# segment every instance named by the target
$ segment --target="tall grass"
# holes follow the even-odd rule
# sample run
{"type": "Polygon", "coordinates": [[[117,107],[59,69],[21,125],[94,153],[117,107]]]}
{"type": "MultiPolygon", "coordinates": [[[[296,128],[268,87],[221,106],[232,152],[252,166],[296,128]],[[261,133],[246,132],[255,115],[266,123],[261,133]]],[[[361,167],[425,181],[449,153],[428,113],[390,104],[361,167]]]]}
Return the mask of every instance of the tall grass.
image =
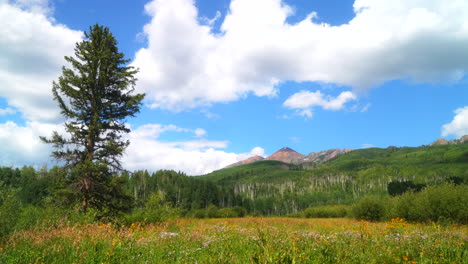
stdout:
{"type": "Polygon", "coordinates": [[[76,226],[66,226],[46,231],[34,230],[17,232],[6,242],[0,246],[0,263],[169,263],[467,263],[468,255],[468,230],[466,226],[448,226],[411,224],[398,220],[393,220],[388,223],[374,223],[349,219],[304,219],[282,218],[243,218],[241,219],[196,219],[174,220],[157,225],[118,227],[113,225],[91,224],[76,226]]]}

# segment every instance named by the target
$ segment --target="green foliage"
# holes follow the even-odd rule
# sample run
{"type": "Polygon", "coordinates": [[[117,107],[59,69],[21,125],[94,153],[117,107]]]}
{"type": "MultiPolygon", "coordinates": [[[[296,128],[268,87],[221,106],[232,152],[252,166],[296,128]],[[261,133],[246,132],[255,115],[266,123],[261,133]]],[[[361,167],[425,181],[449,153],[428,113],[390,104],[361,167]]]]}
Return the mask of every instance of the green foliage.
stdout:
{"type": "Polygon", "coordinates": [[[396,215],[410,221],[425,222],[430,221],[434,222],[441,221],[445,222],[446,221],[454,223],[464,224],[468,224],[468,212],[467,208],[468,202],[468,185],[458,185],[445,184],[438,186],[431,186],[418,193],[407,193],[397,198],[395,207],[396,215]]]}
{"type": "MultiPolygon", "coordinates": [[[[174,171],[162,170],[151,174],[146,171],[137,171],[132,174],[127,176],[125,186],[127,193],[131,193],[135,198],[137,207],[143,206],[154,192],[164,192],[163,202],[175,207],[188,210],[195,209],[206,208],[211,204],[223,206],[223,201],[219,200],[221,188],[214,183],[199,179],[198,177],[189,177],[182,173],[178,173],[174,171]]],[[[232,198],[226,197],[226,203],[232,198]]]]}
{"type": "Polygon", "coordinates": [[[33,229],[38,230],[48,230],[65,226],[71,226],[89,224],[96,221],[96,216],[99,212],[91,209],[84,213],[76,209],[51,207],[41,207],[29,205],[22,209],[14,227],[17,230],[33,229]]]}
{"type": "Polygon", "coordinates": [[[467,226],[415,225],[411,224],[389,225],[378,223],[361,222],[348,219],[323,219],[259,218],[247,218],[245,219],[212,219],[172,221],[158,227],[137,225],[117,228],[113,225],[95,224],[73,227],[66,226],[49,232],[32,230],[13,237],[0,245],[0,263],[58,263],[62,264],[75,263],[247,263],[304,263],[308,264],[341,263],[466,263],[468,252],[466,237],[467,226]]]}
{"type": "Polygon", "coordinates": [[[386,215],[386,211],[388,202],[388,200],[381,197],[375,196],[366,196],[352,206],[352,213],[355,218],[370,221],[379,221],[383,219],[386,215]]]}
{"type": "Polygon", "coordinates": [[[124,216],[123,219],[124,224],[129,225],[133,223],[151,224],[155,224],[163,222],[178,215],[178,210],[171,207],[168,203],[164,203],[164,198],[165,194],[162,192],[153,192],[146,203],[144,208],[136,208],[130,213],[124,216]]]}
{"type": "Polygon", "coordinates": [[[307,218],[342,218],[348,216],[350,208],[349,206],[343,205],[332,205],[330,206],[323,206],[311,207],[304,210],[300,215],[307,218]]]}
{"type": "Polygon", "coordinates": [[[356,150],[338,157],[324,164],[304,164],[300,170],[294,166],[277,161],[261,161],[235,167],[218,170],[204,176],[196,177],[210,181],[222,186],[220,200],[229,202],[216,204],[219,208],[239,205],[251,212],[257,212],[263,215],[282,215],[295,214],[309,207],[334,204],[349,204],[354,203],[366,195],[386,195],[389,191],[394,195],[410,190],[420,190],[427,185],[435,185],[450,181],[454,181],[459,184],[467,181],[468,163],[462,162],[468,152],[468,144],[461,145],[431,146],[378,149],[378,148],[356,150]]]}
{"type": "Polygon", "coordinates": [[[73,193],[73,199],[84,209],[93,208],[97,209],[100,213],[97,217],[114,217],[123,212],[128,212],[132,207],[133,198],[124,192],[122,180],[117,176],[113,175],[106,164],[98,163],[94,163],[90,161],[86,161],[76,166],[71,172],[70,177],[71,184],[70,188],[73,193]],[[92,177],[88,177],[83,175],[92,175],[92,177]]]}
{"type": "Polygon", "coordinates": [[[400,195],[406,192],[411,191],[418,192],[422,190],[425,186],[425,184],[415,184],[411,181],[393,181],[389,183],[388,184],[387,189],[389,194],[392,196],[400,195]]]}
{"type": "Polygon", "coordinates": [[[247,212],[245,208],[238,206],[231,208],[223,208],[219,209],[215,206],[211,206],[206,209],[207,213],[206,215],[210,218],[239,218],[243,217],[247,215],[247,212]]]}
{"type": "Polygon", "coordinates": [[[120,158],[129,143],[122,135],[131,131],[125,124],[127,117],[135,116],[139,111],[144,94],[137,94],[133,95],[137,70],[130,66],[125,65],[130,61],[124,58],[124,54],[118,51],[117,41],[107,27],[93,25],[85,35],[85,40],[76,44],[74,57],[64,57],[70,64],[72,68],[63,67],[62,75],[57,82],[53,83],[52,93],[61,110],[62,115],[68,119],[65,123],[66,137],[54,132],[51,139],[40,137],[43,141],[53,145],[55,149],[52,155],[56,159],[64,161],[67,169],[72,169],[70,186],[84,211],[94,207],[103,212],[103,216],[114,215],[128,208],[128,197],[121,192],[117,181],[114,180],[110,169],[121,170],[120,158]]]}
{"type": "Polygon", "coordinates": [[[15,225],[18,218],[21,213],[21,205],[19,201],[16,197],[16,193],[17,191],[11,188],[5,187],[1,181],[0,183],[0,238],[1,238],[9,234],[15,229],[15,225]]]}

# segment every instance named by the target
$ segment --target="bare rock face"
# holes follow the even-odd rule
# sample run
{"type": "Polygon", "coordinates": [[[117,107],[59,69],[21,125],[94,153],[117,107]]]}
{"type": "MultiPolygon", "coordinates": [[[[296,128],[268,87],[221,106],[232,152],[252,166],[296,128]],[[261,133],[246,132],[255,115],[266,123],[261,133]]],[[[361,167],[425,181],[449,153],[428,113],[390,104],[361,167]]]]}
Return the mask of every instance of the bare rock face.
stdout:
{"type": "Polygon", "coordinates": [[[468,143],[468,135],[466,135],[462,136],[459,140],[460,145],[461,144],[468,143]]]}
{"type": "Polygon", "coordinates": [[[281,161],[286,163],[295,164],[300,164],[305,162],[320,163],[325,162],[334,158],[338,156],[352,151],[352,149],[346,149],[348,148],[340,149],[332,149],[326,150],[319,152],[313,152],[306,156],[295,151],[287,147],[284,147],[270,156],[265,159],[259,156],[256,156],[243,161],[238,162],[230,165],[226,168],[230,168],[245,164],[248,164],[256,161],[265,160],[274,160],[281,161]]]}
{"type": "Polygon", "coordinates": [[[305,155],[299,153],[287,147],[284,147],[270,156],[265,159],[268,160],[274,160],[281,161],[286,163],[290,163],[297,164],[301,163],[304,161],[305,155]]]}
{"type": "Polygon", "coordinates": [[[250,158],[249,158],[245,160],[241,161],[238,162],[230,165],[225,168],[230,168],[246,164],[252,163],[258,161],[264,160],[264,158],[260,156],[255,156],[250,158]]]}
{"type": "Polygon", "coordinates": [[[338,156],[353,151],[350,149],[346,149],[348,148],[341,149],[337,148],[335,149],[331,149],[318,152],[313,152],[308,155],[304,158],[304,162],[322,163],[332,159],[338,156]]]}
{"type": "Polygon", "coordinates": [[[430,144],[430,146],[441,145],[448,145],[449,143],[450,142],[442,138],[438,138],[438,139],[430,144]]]}

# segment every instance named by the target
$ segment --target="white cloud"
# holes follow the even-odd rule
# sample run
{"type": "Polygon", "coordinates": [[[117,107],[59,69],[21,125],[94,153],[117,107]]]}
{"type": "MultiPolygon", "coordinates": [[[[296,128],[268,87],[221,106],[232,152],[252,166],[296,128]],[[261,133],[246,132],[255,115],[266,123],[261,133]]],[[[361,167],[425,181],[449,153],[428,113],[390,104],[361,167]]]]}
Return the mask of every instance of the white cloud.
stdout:
{"type": "Polygon", "coordinates": [[[294,94],[286,100],[282,105],[286,107],[292,109],[298,109],[299,115],[311,118],[313,114],[311,109],[314,107],[321,107],[326,110],[338,110],[342,109],[347,102],[354,100],[357,98],[352,92],[347,91],[343,92],[335,98],[322,94],[320,91],[312,92],[304,90],[294,94]]]}
{"type": "Polygon", "coordinates": [[[373,148],[376,146],[372,144],[362,144],[361,148],[365,149],[366,148],[373,148]]]}
{"type": "Polygon", "coordinates": [[[5,1],[7,4],[8,2],[12,5],[32,13],[37,13],[46,15],[50,15],[52,13],[53,9],[53,8],[49,0],[11,0],[9,1],[5,1]]]}
{"type": "MultiPolygon", "coordinates": [[[[256,147],[247,153],[232,153],[222,150],[227,147],[229,141],[213,141],[202,139],[173,142],[162,141],[158,139],[161,133],[170,131],[195,133],[196,130],[183,128],[173,125],[148,124],[139,127],[128,134],[131,144],[127,149],[123,159],[124,168],[131,170],[147,169],[151,170],[170,169],[184,172],[190,175],[199,175],[223,168],[229,165],[256,155],[265,156],[264,148],[256,147]]],[[[40,141],[39,136],[51,137],[52,131],[57,131],[61,134],[65,134],[63,125],[51,124],[29,121],[23,126],[10,121],[0,125],[0,144],[2,151],[0,151],[0,166],[13,166],[54,164],[51,157],[52,147],[40,141]]]]}
{"type": "MultiPolygon", "coordinates": [[[[293,9],[279,0],[232,0],[229,11],[221,25],[221,34],[214,33],[209,23],[202,26],[193,0],[155,0],[146,5],[146,10],[153,20],[143,28],[148,40],[148,47],[139,50],[133,64],[141,69],[138,88],[147,93],[147,99],[153,107],[180,110],[218,102],[234,101],[249,94],[260,96],[274,96],[277,92],[277,85],[286,80],[299,81],[314,81],[351,86],[357,90],[367,89],[393,79],[409,79],[420,82],[447,81],[457,81],[468,71],[468,53],[466,46],[468,39],[468,1],[460,0],[449,1],[441,0],[358,0],[354,2],[355,16],[348,24],[333,26],[315,22],[317,14],[312,13],[306,19],[295,24],[287,24],[286,19],[293,14],[293,9]]],[[[306,116],[312,113],[304,112],[306,116]]]]}
{"type": "Polygon", "coordinates": [[[0,116],[5,115],[15,114],[17,112],[13,109],[11,108],[6,107],[8,108],[2,109],[0,107],[0,116]]]}
{"type": "Polygon", "coordinates": [[[360,111],[361,112],[367,112],[371,106],[371,104],[369,103],[365,105],[360,111]]]}
{"type": "Polygon", "coordinates": [[[442,136],[445,137],[452,135],[454,135],[458,137],[459,138],[465,135],[468,135],[468,106],[465,106],[465,107],[457,109],[454,113],[456,114],[453,120],[449,123],[442,126],[442,136]]]}
{"type": "Polygon", "coordinates": [[[234,163],[256,155],[264,156],[265,154],[263,149],[259,147],[254,148],[250,153],[236,154],[223,151],[227,146],[228,141],[211,141],[202,139],[177,142],[165,142],[158,140],[159,135],[168,127],[157,124],[148,124],[139,127],[130,133],[129,136],[131,143],[126,152],[124,159],[124,166],[130,170],[146,169],[151,170],[170,169],[178,171],[182,171],[190,175],[198,175],[208,173],[215,170],[220,169],[234,163]]]}
{"type": "Polygon", "coordinates": [[[2,21],[0,29],[0,94],[7,102],[11,106],[17,109],[27,120],[42,121],[58,121],[60,117],[59,110],[52,98],[52,81],[57,80],[61,73],[61,68],[65,63],[64,56],[73,54],[74,44],[81,39],[82,33],[68,29],[65,25],[53,24],[53,19],[46,16],[49,1],[39,0],[22,0],[20,1],[6,1],[0,2],[0,21],[2,21]]]}
{"type": "Polygon", "coordinates": [[[196,137],[202,137],[206,135],[207,133],[204,129],[198,128],[194,131],[196,137]]]}
{"type": "Polygon", "coordinates": [[[1,148],[0,155],[0,166],[10,166],[33,165],[42,165],[50,163],[51,159],[51,147],[41,142],[38,136],[50,136],[52,131],[58,131],[63,133],[63,127],[59,125],[34,122],[28,122],[23,127],[13,122],[9,121],[0,125],[0,144],[1,148]]]}

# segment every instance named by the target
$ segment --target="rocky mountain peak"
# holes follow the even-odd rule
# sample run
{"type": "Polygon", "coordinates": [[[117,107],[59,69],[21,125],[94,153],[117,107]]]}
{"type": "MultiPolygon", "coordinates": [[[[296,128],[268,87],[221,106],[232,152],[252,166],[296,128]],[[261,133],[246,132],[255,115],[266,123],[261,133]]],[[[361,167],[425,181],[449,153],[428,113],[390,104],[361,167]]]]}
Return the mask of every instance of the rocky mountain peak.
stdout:
{"type": "Polygon", "coordinates": [[[430,144],[429,145],[429,146],[442,145],[448,145],[464,144],[468,142],[468,135],[463,135],[465,136],[460,137],[460,139],[456,139],[448,141],[448,140],[441,138],[439,138],[435,141],[430,144]]]}
{"type": "Polygon", "coordinates": [[[299,153],[292,149],[287,147],[283,147],[283,148],[279,150],[272,155],[266,158],[266,160],[276,160],[281,161],[287,163],[292,163],[297,164],[303,162],[305,155],[299,153]]]}
{"type": "Polygon", "coordinates": [[[304,159],[305,162],[311,162],[318,163],[325,162],[338,156],[352,151],[353,150],[347,148],[343,149],[335,148],[337,149],[331,149],[318,152],[313,152],[306,156],[304,159]]]}
{"type": "Polygon", "coordinates": [[[430,144],[430,146],[441,145],[448,145],[449,143],[450,142],[442,138],[438,138],[438,139],[430,144]]]}
{"type": "Polygon", "coordinates": [[[284,147],[282,148],[277,152],[293,152],[298,153],[296,151],[288,147],[284,147]]]}

